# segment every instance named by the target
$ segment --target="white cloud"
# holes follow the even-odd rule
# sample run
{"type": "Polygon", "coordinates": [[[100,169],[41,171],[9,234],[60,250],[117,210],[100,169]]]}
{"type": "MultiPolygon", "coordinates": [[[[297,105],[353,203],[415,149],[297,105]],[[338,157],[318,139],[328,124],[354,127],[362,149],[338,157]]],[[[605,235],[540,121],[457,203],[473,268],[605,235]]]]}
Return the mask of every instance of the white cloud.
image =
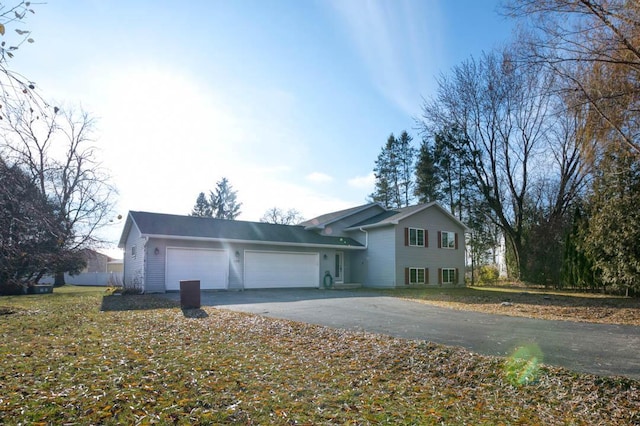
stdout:
{"type": "Polygon", "coordinates": [[[354,188],[361,189],[368,189],[373,190],[375,182],[375,174],[372,172],[365,176],[357,176],[348,180],[348,185],[354,188]]]}
{"type": "Polygon", "coordinates": [[[321,172],[312,172],[306,176],[306,180],[316,183],[325,183],[333,181],[333,177],[321,172]]]}
{"type": "Polygon", "coordinates": [[[341,19],[359,55],[367,67],[372,81],[380,92],[398,107],[410,115],[414,115],[418,112],[422,97],[433,83],[434,77],[438,72],[436,64],[442,63],[444,41],[441,36],[443,19],[439,1],[421,2],[398,1],[384,2],[373,0],[353,2],[338,0],[333,0],[331,5],[341,19]]]}

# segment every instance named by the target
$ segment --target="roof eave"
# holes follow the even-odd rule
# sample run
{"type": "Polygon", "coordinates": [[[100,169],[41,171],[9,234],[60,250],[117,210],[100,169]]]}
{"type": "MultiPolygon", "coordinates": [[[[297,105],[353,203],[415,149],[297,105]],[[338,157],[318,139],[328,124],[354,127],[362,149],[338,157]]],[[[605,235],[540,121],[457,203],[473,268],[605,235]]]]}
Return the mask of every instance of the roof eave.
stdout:
{"type": "Polygon", "coordinates": [[[346,228],[343,230],[348,231],[352,231],[368,229],[387,226],[394,226],[398,225],[399,221],[393,221],[389,222],[383,222],[366,225],[346,228]]]}
{"type": "Polygon", "coordinates": [[[313,226],[318,228],[309,228],[312,229],[324,229],[327,225],[344,219],[348,217],[366,210],[373,207],[377,206],[381,207],[384,211],[388,210],[380,203],[375,201],[375,203],[371,203],[364,205],[359,209],[324,222],[322,224],[314,225],[313,226]]]}
{"type": "Polygon", "coordinates": [[[352,249],[357,250],[366,249],[365,246],[344,245],[336,244],[304,243],[294,242],[281,242],[269,241],[251,240],[233,239],[209,237],[182,236],[158,234],[142,234],[143,237],[176,240],[203,241],[227,243],[246,244],[285,246],[307,247],[320,248],[329,248],[352,249]]]}

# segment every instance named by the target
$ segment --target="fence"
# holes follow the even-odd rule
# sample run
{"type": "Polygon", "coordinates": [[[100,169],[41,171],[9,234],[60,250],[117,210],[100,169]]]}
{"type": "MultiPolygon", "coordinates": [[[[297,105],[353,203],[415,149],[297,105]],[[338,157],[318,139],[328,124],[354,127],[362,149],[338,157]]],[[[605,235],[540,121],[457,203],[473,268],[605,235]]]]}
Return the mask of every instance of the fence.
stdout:
{"type": "MultiPolygon", "coordinates": [[[[97,272],[93,273],[83,273],[73,276],[65,273],[65,283],[73,285],[102,286],[123,286],[123,274],[120,272],[97,272]]],[[[38,282],[41,284],[54,284],[54,276],[45,276],[38,282]]]]}

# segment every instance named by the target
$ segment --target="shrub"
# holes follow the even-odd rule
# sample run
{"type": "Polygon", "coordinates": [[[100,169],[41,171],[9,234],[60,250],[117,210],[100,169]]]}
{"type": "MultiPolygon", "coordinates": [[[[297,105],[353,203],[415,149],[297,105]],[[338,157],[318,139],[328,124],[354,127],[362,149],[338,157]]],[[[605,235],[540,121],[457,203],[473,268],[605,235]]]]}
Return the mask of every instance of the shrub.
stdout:
{"type": "Polygon", "coordinates": [[[485,265],[480,268],[479,275],[479,284],[495,284],[498,280],[499,276],[499,272],[498,268],[494,265],[485,265]]]}

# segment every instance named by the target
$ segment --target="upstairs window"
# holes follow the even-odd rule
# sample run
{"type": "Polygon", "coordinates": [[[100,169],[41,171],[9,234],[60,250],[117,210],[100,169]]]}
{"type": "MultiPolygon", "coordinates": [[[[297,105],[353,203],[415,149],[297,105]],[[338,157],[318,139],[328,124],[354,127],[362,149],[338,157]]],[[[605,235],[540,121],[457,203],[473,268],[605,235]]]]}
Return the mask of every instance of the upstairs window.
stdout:
{"type": "Polygon", "coordinates": [[[445,231],[440,231],[439,247],[449,249],[457,249],[457,234],[453,232],[445,231]]]}
{"type": "Polygon", "coordinates": [[[408,228],[408,245],[410,246],[425,247],[425,230],[416,228],[408,228]]]}

